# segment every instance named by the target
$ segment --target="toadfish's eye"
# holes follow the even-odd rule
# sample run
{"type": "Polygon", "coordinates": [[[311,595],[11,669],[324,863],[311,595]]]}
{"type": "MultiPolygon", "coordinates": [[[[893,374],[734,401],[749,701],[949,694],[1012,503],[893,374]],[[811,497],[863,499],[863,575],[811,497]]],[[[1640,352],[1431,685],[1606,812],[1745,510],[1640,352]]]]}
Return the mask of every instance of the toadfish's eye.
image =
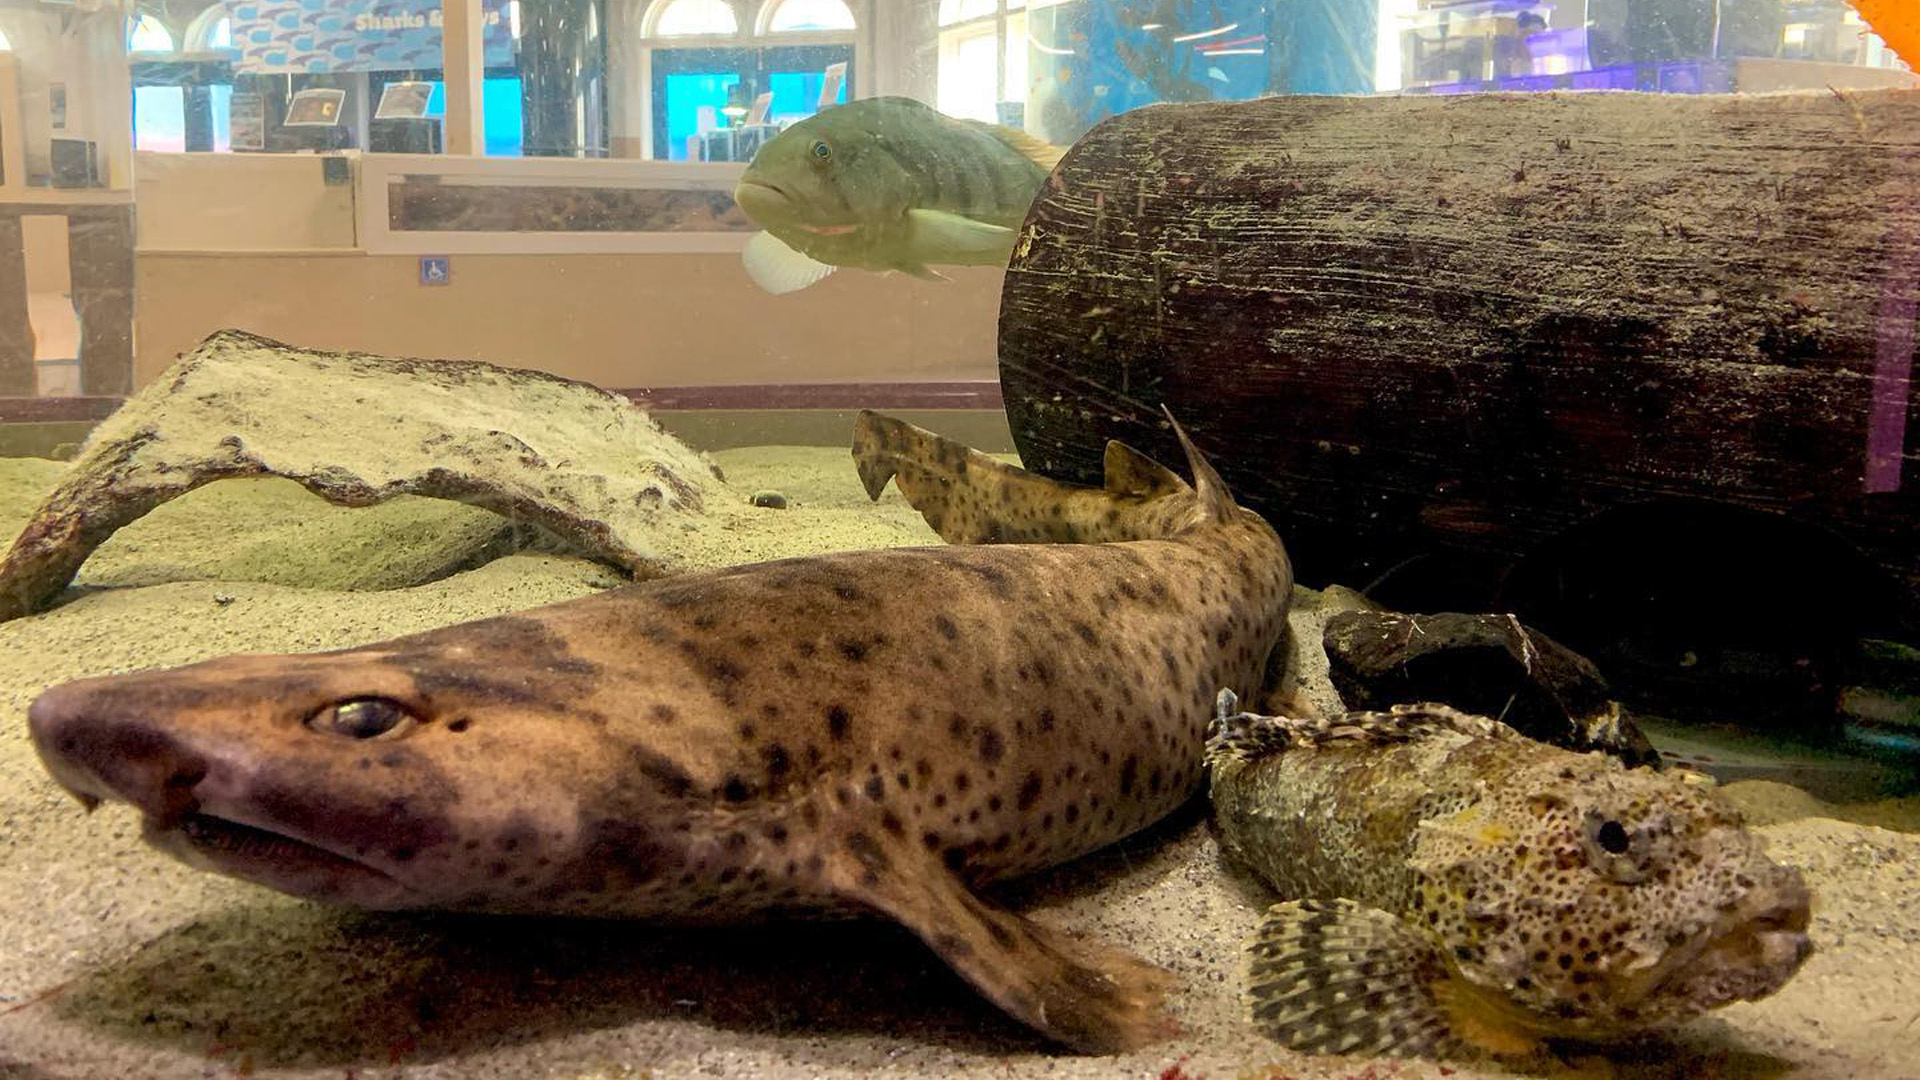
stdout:
{"type": "Polygon", "coordinates": [[[324,707],[309,717],[306,723],[309,728],[323,733],[363,740],[396,737],[413,728],[416,718],[400,704],[387,698],[369,697],[342,701],[324,707]]]}
{"type": "Polygon", "coordinates": [[[816,160],[822,162],[830,160],[832,156],[832,148],[825,140],[815,140],[811,146],[811,153],[816,160]]]}
{"type": "Polygon", "coordinates": [[[1651,832],[1659,831],[1646,821],[1637,822],[1637,830],[1629,830],[1619,818],[1591,809],[1586,815],[1583,839],[1589,864],[1603,876],[1621,884],[1635,884],[1648,878],[1654,873],[1659,856],[1651,832]]]}
{"type": "Polygon", "coordinates": [[[1607,820],[1598,828],[1596,835],[1596,839],[1601,848],[1609,854],[1619,855],[1627,853],[1630,845],[1629,837],[1623,825],[1617,821],[1607,820]]]}

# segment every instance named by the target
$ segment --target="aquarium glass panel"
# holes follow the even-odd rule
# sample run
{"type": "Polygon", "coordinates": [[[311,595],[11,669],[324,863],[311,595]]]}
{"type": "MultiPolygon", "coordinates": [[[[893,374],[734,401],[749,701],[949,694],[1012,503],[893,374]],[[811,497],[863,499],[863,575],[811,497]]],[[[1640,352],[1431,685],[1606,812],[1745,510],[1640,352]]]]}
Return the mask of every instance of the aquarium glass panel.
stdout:
{"type": "Polygon", "coordinates": [[[1920,0],[0,0],[0,1078],[439,1077],[1388,1077],[1573,1066],[1581,1076],[1920,1076],[1920,446],[1920,0]]]}

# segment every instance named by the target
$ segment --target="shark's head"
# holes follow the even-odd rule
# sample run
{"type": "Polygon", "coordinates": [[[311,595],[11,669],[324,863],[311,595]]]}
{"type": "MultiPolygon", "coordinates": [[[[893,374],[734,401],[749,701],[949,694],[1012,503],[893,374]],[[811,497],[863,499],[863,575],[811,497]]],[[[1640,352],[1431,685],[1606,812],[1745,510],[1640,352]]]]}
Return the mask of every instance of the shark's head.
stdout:
{"type": "Polygon", "coordinates": [[[595,898],[660,881],[673,861],[659,824],[696,785],[678,766],[607,732],[612,722],[595,699],[597,664],[574,656],[560,637],[536,620],[511,615],[330,654],[228,657],[174,669],[80,680],[46,690],[30,707],[30,736],[50,773],[90,807],[104,800],[127,802],[143,813],[148,841],[190,863],[307,898],[369,908],[443,907],[499,910],[592,908],[595,898]]]}

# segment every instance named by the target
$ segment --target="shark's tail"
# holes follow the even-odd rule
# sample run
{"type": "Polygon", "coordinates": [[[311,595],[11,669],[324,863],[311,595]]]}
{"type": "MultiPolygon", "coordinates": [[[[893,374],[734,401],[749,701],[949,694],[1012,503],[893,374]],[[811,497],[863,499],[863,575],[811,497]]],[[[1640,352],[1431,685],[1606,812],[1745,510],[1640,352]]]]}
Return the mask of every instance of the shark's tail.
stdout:
{"type": "Polygon", "coordinates": [[[1224,484],[1178,426],[1174,425],[1196,480],[1192,486],[1169,469],[1116,440],[1106,444],[1104,488],[1094,489],[1058,483],[905,422],[864,410],[856,422],[852,452],[867,493],[877,501],[890,479],[940,536],[951,543],[1087,543],[1169,537],[1202,523],[1228,520],[1238,511],[1224,484]]]}

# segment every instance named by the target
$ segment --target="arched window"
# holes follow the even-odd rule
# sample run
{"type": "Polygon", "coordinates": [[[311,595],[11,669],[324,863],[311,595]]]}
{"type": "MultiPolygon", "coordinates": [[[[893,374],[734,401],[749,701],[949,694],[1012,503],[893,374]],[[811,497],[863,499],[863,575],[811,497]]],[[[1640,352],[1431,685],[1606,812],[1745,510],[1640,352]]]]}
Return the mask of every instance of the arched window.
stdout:
{"type": "Polygon", "coordinates": [[[781,33],[803,31],[849,31],[857,28],[854,17],[844,0],[769,0],[764,18],[764,33],[781,33]]]}
{"type": "Polygon", "coordinates": [[[650,36],[733,35],[738,33],[739,25],[734,8],[725,0],[659,0],[646,22],[644,32],[650,36]]]}
{"type": "Polygon", "coordinates": [[[215,3],[204,10],[189,23],[184,35],[185,51],[192,53],[232,50],[232,22],[224,3],[215,3]]]}
{"type": "Polygon", "coordinates": [[[128,37],[128,48],[131,53],[169,53],[176,51],[173,36],[161,22],[152,15],[142,14],[130,22],[128,37]]]}

